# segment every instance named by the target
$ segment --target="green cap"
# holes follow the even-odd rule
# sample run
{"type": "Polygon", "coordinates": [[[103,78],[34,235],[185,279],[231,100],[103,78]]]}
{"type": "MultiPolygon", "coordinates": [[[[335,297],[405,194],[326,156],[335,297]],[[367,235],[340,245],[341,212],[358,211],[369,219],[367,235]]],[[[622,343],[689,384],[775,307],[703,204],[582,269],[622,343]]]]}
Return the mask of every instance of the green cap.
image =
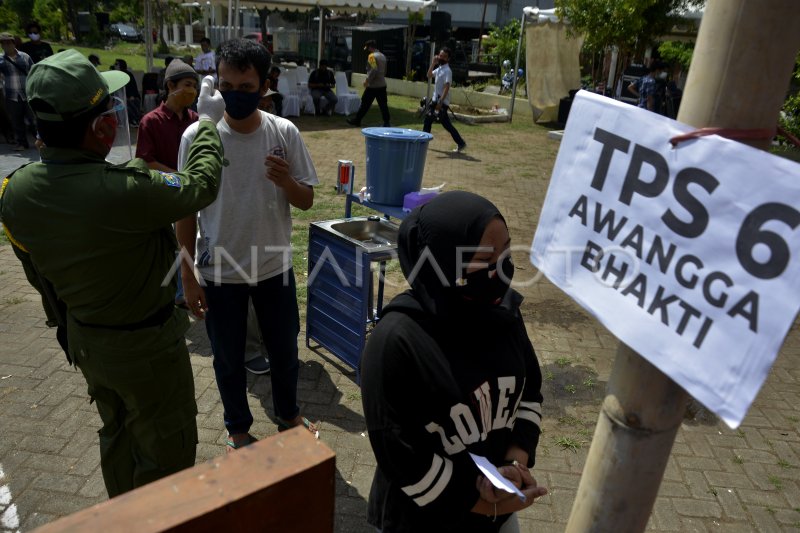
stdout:
{"type": "Polygon", "coordinates": [[[35,114],[39,119],[57,122],[65,121],[89,111],[98,105],[112,93],[125,86],[129,80],[128,74],[118,71],[98,72],[85,56],[75,50],[67,50],[46,58],[33,66],[27,76],[26,91],[28,99],[35,114]],[[50,109],[44,110],[37,105],[36,100],[44,101],[50,109]]]}

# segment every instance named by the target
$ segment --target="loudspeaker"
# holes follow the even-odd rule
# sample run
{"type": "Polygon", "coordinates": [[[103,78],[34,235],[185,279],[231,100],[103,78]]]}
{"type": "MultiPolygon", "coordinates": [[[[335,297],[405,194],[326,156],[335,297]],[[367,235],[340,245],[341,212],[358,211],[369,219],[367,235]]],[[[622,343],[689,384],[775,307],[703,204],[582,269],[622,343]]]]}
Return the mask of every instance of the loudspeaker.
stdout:
{"type": "Polygon", "coordinates": [[[430,28],[430,32],[432,40],[438,42],[447,40],[449,36],[449,31],[451,27],[451,16],[449,12],[441,11],[431,11],[430,28]]]}

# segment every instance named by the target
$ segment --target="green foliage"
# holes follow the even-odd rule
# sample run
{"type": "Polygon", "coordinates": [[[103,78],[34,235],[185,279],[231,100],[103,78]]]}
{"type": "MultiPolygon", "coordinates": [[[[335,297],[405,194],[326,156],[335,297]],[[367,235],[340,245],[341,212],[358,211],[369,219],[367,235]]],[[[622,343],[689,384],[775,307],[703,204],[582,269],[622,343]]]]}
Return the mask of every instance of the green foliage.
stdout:
{"type": "MultiPolygon", "coordinates": [[[[796,137],[800,138],[800,91],[795,87],[793,93],[785,100],[779,120],[780,126],[786,131],[796,137]]],[[[797,55],[795,69],[793,76],[793,83],[796,87],[800,82],[800,54],[797,55]]]]}
{"type": "Polygon", "coordinates": [[[44,39],[48,40],[59,41],[63,39],[66,34],[67,25],[66,22],[66,6],[64,0],[35,0],[32,13],[34,18],[40,25],[42,29],[44,39]]]}
{"type": "Polygon", "coordinates": [[[614,44],[624,52],[633,52],[644,47],[662,35],[666,34],[679,19],[671,14],[703,5],[705,0],[555,0],[555,6],[560,17],[569,19],[569,31],[574,34],[581,34],[584,38],[584,47],[590,51],[603,51],[614,44]]]}
{"type": "Polygon", "coordinates": [[[660,44],[658,49],[660,57],[669,64],[680,64],[684,70],[688,70],[692,58],[694,47],[694,42],[667,41],[660,44]]]}
{"type": "Polygon", "coordinates": [[[32,14],[34,7],[34,0],[6,0],[2,2],[3,6],[8,8],[14,12],[19,17],[20,21],[19,28],[23,28],[29,21],[33,19],[32,14]]]}
{"type": "Polygon", "coordinates": [[[110,23],[125,22],[133,23],[139,25],[143,20],[143,14],[140,9],[137,9],[139,3],[125,3],[119,2],[110,12],[110,23]]]}
{"type": "Polygon", "coordinates": [[[5,31],[9,31],[15,34],[20,34],[20,30],[21,22],[16,12],[6,4],[2,4],[0,7],[0,27],[5,31]]]}
{"type": "MultiPolygon", "coordinates": [[[[513,64],[515,60],[520,33],[520,20],[514,19],[501,28],[491,25],[486,44],[488,54],[494,56],[495,61],[498,66],[502,66],[503,60],[510,60],[513,64]]],[[[523,38],[520,54],[520,65],[525,65],[525,41],[523,38]]]]}
{"type": "Polygon", "coordinates": [[[416,70],[412,69],[410,70],[409,70],[407,74],[403,75],[402,78],[405,81],[414,81],[415,79],[416,74],[416,70]]]}
{"type": "Polygon", "coordinates": [[[408,12],[408,25],[420,25],[424,24],[424,11],[419,11],[417,12],[408,12]]]}

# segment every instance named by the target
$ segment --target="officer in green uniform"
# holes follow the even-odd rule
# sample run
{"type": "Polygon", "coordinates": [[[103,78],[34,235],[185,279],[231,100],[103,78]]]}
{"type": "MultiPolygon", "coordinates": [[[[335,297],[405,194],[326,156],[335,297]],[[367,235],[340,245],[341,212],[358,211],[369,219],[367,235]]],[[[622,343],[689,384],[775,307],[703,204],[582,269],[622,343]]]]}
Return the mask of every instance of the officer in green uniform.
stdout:
{"type": "Polygon", "coordinates": [[[26,165],[4,180],[0,200],[0,217],[12,243],[27,266],[51,284],[58,300],[64,303],[69,355],[85,376],[90,397],[96,404],[104,426],[99,430],[102,473],[110,497],[194,465],[197,444],[196,407],[192,372],[184,335],[190,325],[185,312],[174,307],[175,279],[168,276],[178,246],[170,224],[213,203],[220,185],[223,149],[215,126],[224,113],[224,100],[213,88],[213,79],[204,80],[199,100],[200,127],[183,172],[163,173],[149,169],[139,158],[118,166],[104,161],[116,136],[118,103],[111,94],[128,83],[128,75],[116,71],[100,73],[78,51],[70,50],[48,57],[33,67],[27,79],[27,93],[44,144],[41,162],[26,165]]]}

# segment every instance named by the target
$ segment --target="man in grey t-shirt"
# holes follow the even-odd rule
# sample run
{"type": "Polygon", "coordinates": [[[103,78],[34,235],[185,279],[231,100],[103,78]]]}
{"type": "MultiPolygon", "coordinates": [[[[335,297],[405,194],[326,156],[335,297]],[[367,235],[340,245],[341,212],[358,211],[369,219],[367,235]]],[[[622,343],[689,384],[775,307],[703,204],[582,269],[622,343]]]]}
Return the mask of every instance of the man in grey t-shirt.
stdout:
{"type": "Polygon", "coordinates": [[[360,107],[354,119],[347,119],[347,123],[356,126],[360,126],[363,118],[369,110],[374,100],[377,100],[382,116],[384,127],[390,127],[390,116],[388,107],[387,96],[386,82],[385,78],[387,61],[385,55],[379,51],[375,40],[368,40],[365,44],[364,49],[369,51],[367,76],[364,82],[365,89],[361,101],[360,107]]]}
{"type": "MultiPolygon", "coordinates": [[[[217,200],[198,213],[177,222],[178,241],[194,262],[181,264],[186,302],[195,316],[204,320],[214,356],[214,370],[224,410],[223,416],[228,435],[227,448],[230,452],[256,440],[249,432],[254,419],[248,404],[244,356],[249,301],[253,304],[260,333],[270,358],[273,410],[280,430],[301,425],[316,433],[316,427],[301,414],[297,401],[297,385],[299,368],[297,339],[300,325],[291,255],[292,224],[290,205],[305,211],[312,206],[318,178],[310,157],[298,130],[290,121],[258,110],[259,99],[269,88],[270,55],[265,47],[246,39],[233,39],[222,44],[217,52],[219,89],[226,103],[225,116],[217,125],[225,152],[226,161],[217,200]],[[195,264],[201,280],[195,278],[195,264]]],[[[183,134],[178,164],[189,152],[197,127],[192,124],[183,134]]]]}

